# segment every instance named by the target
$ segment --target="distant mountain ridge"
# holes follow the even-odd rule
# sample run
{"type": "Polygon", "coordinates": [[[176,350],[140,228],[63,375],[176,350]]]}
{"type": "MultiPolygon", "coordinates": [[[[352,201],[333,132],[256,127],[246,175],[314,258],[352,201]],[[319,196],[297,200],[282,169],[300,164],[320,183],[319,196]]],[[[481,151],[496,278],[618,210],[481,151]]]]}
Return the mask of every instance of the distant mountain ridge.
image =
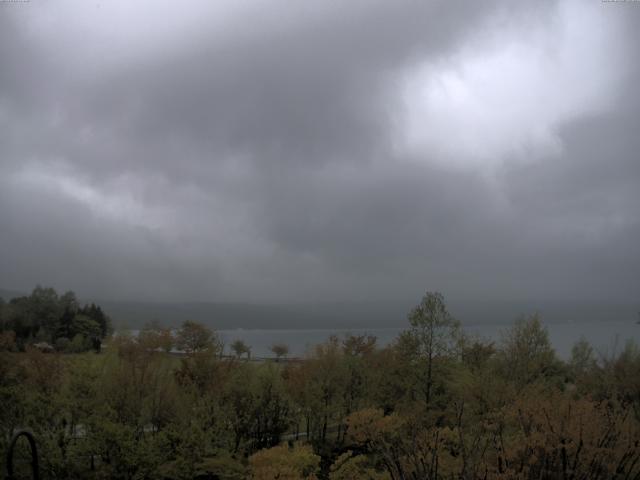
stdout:
{"type": "MultiPolygon", "coordinates": [[[[148,321],[156,320],[165,325],[176,326],[186,319],[202,322],[215,329],[339,329],[394,328],[408,326],[407,314],[417,301],[382,301],[362,302],[270,304],[185,302],[181,303],[129,302],[102,301],[98,302],[112,318],[117,327],[138,328],[148,321]]],[[[574,302],[564,301],[548,302],[452,301],[448,303],[451,313],[465,325],[482,324],[508,324],[520,317],[539,313],[544,323],[574,323],[612,320],[635,322],[640,305],[629,302],[574,302]]]]}
{"type": "MultiPolygon", "coordinates": [[[[215,329],[338,329],[395,328],[408,326],[407,315],[410,310],[419,300],[340,302],[306,302],[272,304],[221,302],[165,302],[105,300],[80,298],[81,303],[95,302],[100,305],[111,318],[116,328],[138,329],[146,323],[154,320],[166,326],[177,326],[185,320],[199,321],[215,329]]],[[[447,302],[451,313],[465,325],[492,324],[507,324],[522,316],[539,313],[544,323],[574,323],[594,321],[637,321],[640,308],[640,302],[598,301],[473,301],[451,300],[447,302]]],[[[0,297],[7,301],[11,298],[27,294],[7,289],[0,289],[0,297]]]]}

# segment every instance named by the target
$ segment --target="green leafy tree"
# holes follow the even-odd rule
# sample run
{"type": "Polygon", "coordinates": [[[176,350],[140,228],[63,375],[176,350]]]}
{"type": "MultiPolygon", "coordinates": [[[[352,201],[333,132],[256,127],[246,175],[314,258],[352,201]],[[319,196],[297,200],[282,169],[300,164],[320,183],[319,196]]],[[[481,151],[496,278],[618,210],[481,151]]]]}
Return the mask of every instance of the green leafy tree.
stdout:
{"type": "Polygon", "coordinates": [[[409,314],[409,320],[411,327],[409,334],[414,343],[414,347],[417,355],[423,365],[423,371],[421,375],[421,380],[425,401],[428,406],[431,402],[434,379],[434,365],[439,357],[448,356],[455,353],[459,334],[459,324],[451,315],[447,309],[442,294],[435,292],[427,292],[420,303],[409,314]]]}
{"type": "Polygon", "coordinates": [[[571,357],[569,366],[574,377],[581,377],[596,368],[597,363],[592,346],[583,337],[573,345],[571,352],[571,357]]]}
{"type": "Polygon", "coordinates": [[[538,315],[519,320],[503,334],[501,347],[498,353],[502,371],[506,378],[521,386],[535,381],[543,377],[552,377],[557,374],[559,365],[553,349],[550,342],[547,329],[543,325],[538,315]]]}
{"type": "Polygon", "coordinates": [[[221,349],[221,343],[216,333],[200,323],[192,321],[184,321],[181,327],[176,334],[176,344],[177,348],[191,354],[204,351],[212,351],[218,353],[221,349]]]}
{"type": "Polygon", "coordinates": [[[94,319],[100,326],[101,330],[101,337],[103,338],[111,334],[113,329],[112,324],[110,319],[104,312],[100,306],[93,303],[82,308],[80,312],[94,319]]]}
{"type": "Polygon", "coordinates": [[[258,365],[244,364],[235,369],[224,393],[224,402],[227,407],[227,417],[232,428],[234,437],[233,452],[243,451],[251,452],[264,448],[268,448],[278,444],[282,436],[291,424],[290,412],[291,406],[279,369],[269,364],[258,365]]]}
{"type": "Polygon", "coordinates": [[[54,289],[37,286],[29,296],[17,297],[12,299],[0,312],[2,319],[2,330],[11,330],[15,332],[18,347],[23,350],[26,345],[38,342],[44,342],[54,345],[59,337],[72,339],[80,334],[87,342],[77,340],[76,345],[81,343],[88,349],[93,347],[99,350],[101,340],[111,332],[111,323],[100,307],[93,304],[81,308],[74,293],[70,291],[59,296],[54,289]]]}
{"type": "Polygon", "coordinates": [[[234,353],[236,357],[240,358],[245,354],[249,360],[251,353],[251,347],[247,345],[244,341],[238,339],[231,343],[230,348],[234,353]]]}
{"type": "Polygon", "coordinates": [[[282,358],[286,358],[289,353],[289,346],[283,343],[276,343],[270,347],[271,352],[276,356],[277,361],[278,361],[282,358]]]}

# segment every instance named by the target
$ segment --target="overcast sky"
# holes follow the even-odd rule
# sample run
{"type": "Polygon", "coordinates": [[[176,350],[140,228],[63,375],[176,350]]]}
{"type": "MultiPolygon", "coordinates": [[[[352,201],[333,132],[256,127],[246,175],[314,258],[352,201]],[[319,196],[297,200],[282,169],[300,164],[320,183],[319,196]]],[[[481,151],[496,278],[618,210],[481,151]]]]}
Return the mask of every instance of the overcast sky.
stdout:
{"type": "Polygon", "coordinates": [[[640,8],[639,2],[563,1],[504,2],[349,0],[83,1],[35,0],[24,3],[0,1],[0,288],[29,291],[37,282],[96,298],[234,301],[417,299],[427,289],[460,299],[639,299],[640,293],[640,8]]]}

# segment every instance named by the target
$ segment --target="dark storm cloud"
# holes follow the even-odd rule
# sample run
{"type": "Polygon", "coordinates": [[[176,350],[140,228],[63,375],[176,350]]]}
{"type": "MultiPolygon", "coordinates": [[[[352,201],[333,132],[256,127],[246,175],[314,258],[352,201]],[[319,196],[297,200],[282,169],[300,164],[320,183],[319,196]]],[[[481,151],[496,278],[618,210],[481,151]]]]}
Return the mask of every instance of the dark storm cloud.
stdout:
{"type": "Polygon", "coordinates": [[[34,4],[0,10],[0,156],[1,287],[25,289],[40,281],[92,296],[191,299],[325,299],[415,297],[427,287],[461,297],[633,297],[638,294],[639,248],[638,140],[633,127],[638,110],[638,64],[630,49],[639,12],[607,10],[570,1],[515,5],[510,2],[373,2],[255,5],[232,15],[194,1],[203,19],[229,18],[214,29],[191,12],[182,26],[181,11],[170,12],[177,29],[165,32],[150,19],[118,16],[105,4],[104,11],[34,4]],[[591,46],[610,41],[610,53],[591,46]],[[589,40],[594,23],[604,32],[589,40]]]}
{"type": "MultiPolygon", "coordinates": [[[[384,93],[391,72],[415,56],[447,48],[459,41],[468,23],[488,12],[476,6],[462,9],[427,3],[409,8],[400,8],[381,2],[340,8],[333,4],[334,10],[286,29],[278,26],[263,29],[257,24],[256,31],[217,40],[198,37],[171,54],[112,74],[90,85],[75,102],[77,122],[89,118],[100,129],[112,132],[130,148],[151,148],[151,152],[138,152],[136,164],[165,162],[164,168],[175,168],[177,151],[156,155],[153,145],[166,145],[168,135],[183,154],[182,162],[189,164],[189,155],[194,156],[196,170],[205,162],[214,163],[225,156],[237,154],[251,158],[258,167],[273,168],[275,163],[284,163],[283,167],[330,161],[365,161],[380,148],[380,136],[388,135],[388,107],[384,93]]],[[[130,155],[123,155],[122,162],[130,166],[130,155]]]]}

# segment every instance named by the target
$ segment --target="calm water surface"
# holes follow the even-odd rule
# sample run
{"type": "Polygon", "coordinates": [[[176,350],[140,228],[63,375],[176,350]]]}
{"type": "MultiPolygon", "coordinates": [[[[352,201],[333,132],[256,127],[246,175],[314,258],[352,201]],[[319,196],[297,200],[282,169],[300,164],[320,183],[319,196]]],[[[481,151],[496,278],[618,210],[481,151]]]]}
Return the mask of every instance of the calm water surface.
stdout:
{"type": "MultiPolygon", "coordinates": [[[[270,346],[276,343],[283,343],[289,346],[290,356],[302,357],[316,344],[326,341],[332,335],[343,336],[347,334],[361,335],[368,334],[376,336],[380,347],[392,342],[404,328],[341,329],[254,329],[220,330],[219,333],[226,345],[239,338],[252,347],[252,356],[257,357],[271,357],[270,346]]],[[[630,321],[621,322],[591,322],[546,324],[552,344],[561,357],[568,358],[574,343],[584,337],[594,348],[597,352],[605,355],[620,351],[631,338],[640,344],[640,325],[630,321]]],[[[508,326],[503,324],[488,324],[464,326],[464,330],[470,334],[476,334],[487,339],[500,342],[501,334],[508,326]]]]}

